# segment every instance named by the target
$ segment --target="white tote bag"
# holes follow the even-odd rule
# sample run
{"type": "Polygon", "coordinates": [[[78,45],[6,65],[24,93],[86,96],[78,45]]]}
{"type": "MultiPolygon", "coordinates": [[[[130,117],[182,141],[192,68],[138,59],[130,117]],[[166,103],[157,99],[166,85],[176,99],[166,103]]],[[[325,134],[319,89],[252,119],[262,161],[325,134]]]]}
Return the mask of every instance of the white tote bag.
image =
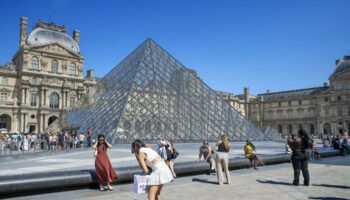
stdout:
{"type": "Polygon", "coordinates": [[[134,192],[137,194],[147,193],[149,188],[148,189],[147,183],[149,179],[150,176],[148,175],[134,175],[134,192]]]}

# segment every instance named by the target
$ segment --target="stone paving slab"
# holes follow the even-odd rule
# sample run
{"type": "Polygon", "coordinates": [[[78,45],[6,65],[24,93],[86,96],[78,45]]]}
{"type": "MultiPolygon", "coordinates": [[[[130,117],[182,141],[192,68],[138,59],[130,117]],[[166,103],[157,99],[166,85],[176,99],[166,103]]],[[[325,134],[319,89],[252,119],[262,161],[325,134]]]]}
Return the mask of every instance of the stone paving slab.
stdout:
{"type": "MultiPolygon", "coordinates": [[[[249,169],[231,171],[232,184],[219,186],[215,175],[201,175],[176,178],[174,182],[166,185],[162,192],[162,199],[169,200],[218,200],[247,199],[251,200],[258,199],[275,200],[304,199],[341,200],[350,199],[350,180],[349,176],[350,166],[350,157],[337,157],[325,158],[321,161],[312,161],[309,165],[311,180],[311,186],[291,186],[293,171],[290,163],[261,167],[257,170],[249,169]]],[[[147,199],[146,195],[137,195],[132,192],[133,188],[132,184],[114,185],[114,191],[101,192],[96,189],[85,189],[34,195],[23,197],[10,198],[10,199],[27,200],[51,200],[66,199],[91,200],[98,199],[115,200],[119,199],[128,200],[140,200],[147,199]]]]}

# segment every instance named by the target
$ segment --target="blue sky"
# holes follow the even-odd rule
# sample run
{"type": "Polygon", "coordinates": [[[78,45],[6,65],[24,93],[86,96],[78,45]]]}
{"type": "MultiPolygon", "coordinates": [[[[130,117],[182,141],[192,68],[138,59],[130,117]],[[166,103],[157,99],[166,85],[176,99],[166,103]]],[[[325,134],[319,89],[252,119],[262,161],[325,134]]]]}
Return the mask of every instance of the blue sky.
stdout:
{"type": "Polygon", "coordinates": [[[49,0],[26,1],[22,0],[0,0],[0,28],[0,64],[9,61],[18,49],[19,35],[19,17],[24,16],[29,18],[29,32],[39,19],[67,26],[68,33],[72,34],[73,28],[81,31],[81,41],[80,48],[85,60],[84,64],[85,68],[94,67],[96,76],[103,76],[149,36],[186,66],[195,69],[201,78],[214,89],[237,93],[242,93],[243,87],[248,86],[253,94],[265,92],[267,88],[273,91],[279,91],[302,88],[320,86],[326,81],[335,68],[335,59],[340,58],[350,53],[350,1],[342,0],[243,0],[239,1],[229,0],[216,1],[212,0],[201,1],[191,0],[133,0],[117,1],[49,0]]]}

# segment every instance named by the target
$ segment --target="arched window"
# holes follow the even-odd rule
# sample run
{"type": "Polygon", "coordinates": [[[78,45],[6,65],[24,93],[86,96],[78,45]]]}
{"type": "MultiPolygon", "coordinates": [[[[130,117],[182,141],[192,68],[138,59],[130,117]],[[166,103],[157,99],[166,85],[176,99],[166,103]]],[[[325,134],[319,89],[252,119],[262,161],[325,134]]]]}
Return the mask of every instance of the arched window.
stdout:
{"type": "Polygon", "coordinates": [[[57,109],[59,108],[59,95],[56,93],[54,92],[50,94],[50,108],[57,109]]]}
{"type": "Polygon", "coordinates": [[[58,61],[56,60],[52,60],[51,67],[51,72],[53,73],[57,73],[58,69],[58,61]]]}
{"type": "Polygon", "coordinates": [[[34,56],[33,55],[31,62],[32,69],[39,69],[39,61],[38,57],[34,56]]]}
{"type": "Polygon", "coordinates": [[[70,68],[69,70],[70,74],[75,75],[76,73],[76,67],[75,63],[71,63],[70,68]]]}

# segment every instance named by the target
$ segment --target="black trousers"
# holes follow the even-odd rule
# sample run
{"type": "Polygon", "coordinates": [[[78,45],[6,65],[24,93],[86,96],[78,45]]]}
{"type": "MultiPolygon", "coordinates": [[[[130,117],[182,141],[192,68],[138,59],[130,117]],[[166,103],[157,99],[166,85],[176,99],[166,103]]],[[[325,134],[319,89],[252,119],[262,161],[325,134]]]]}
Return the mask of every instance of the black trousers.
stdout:
{"type": "Polygon", "coordinates": [[[310,180],[308,168],[308,160],[307,156],[305,152],[293,152],[292,157],[292,162],[294,173],[294,177],[293,184],[295,185],[299,185],[300,172],[301,170],[303,175],[304,181],[304,185],[309,185],[310,180]]]}

